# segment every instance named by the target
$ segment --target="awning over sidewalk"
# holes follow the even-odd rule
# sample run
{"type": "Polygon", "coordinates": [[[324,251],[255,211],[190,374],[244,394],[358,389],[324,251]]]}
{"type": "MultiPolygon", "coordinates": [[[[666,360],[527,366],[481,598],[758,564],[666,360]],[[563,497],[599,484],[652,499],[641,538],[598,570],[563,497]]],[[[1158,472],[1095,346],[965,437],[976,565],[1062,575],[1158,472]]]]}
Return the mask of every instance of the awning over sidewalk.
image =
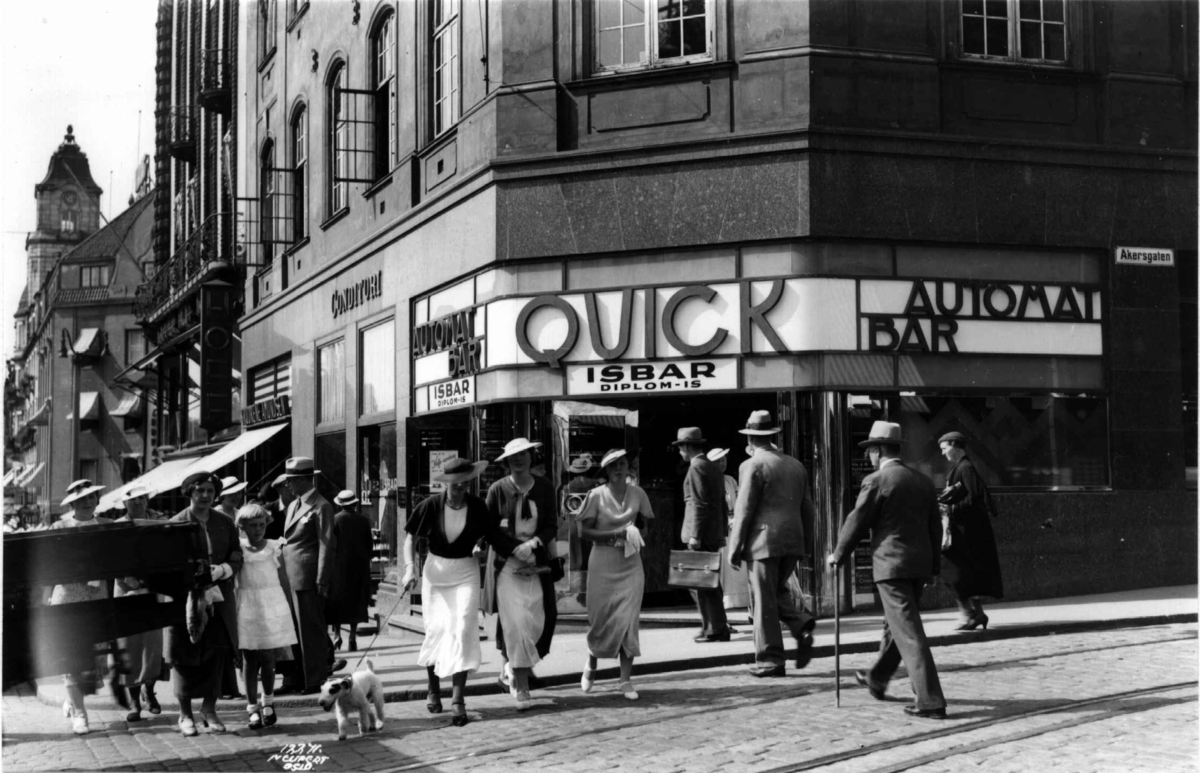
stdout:
{"type": "Polygon", "coordinates": [[[177,475],[180,482],[187,475],[183,472],[195,462],[195,458],[186,458],[166,461],[142,475],[104,494],[99,501],[101,505],[115,505],[119,504],[123,495],[134,486],[144,486],[153,490],[157,493],[165,492],[179,485],[165,487],[161,484],[174,480],[177,475]]]}
{"type": "Polygon", "coordinates": [[[191,471],[205,471],[214,472],[225,466],[238,460],[263,443],[287,427],[288,423],[284,423],[247,431],[238,436],[220,449],[209,455],[196,460],[191,471]]]}
{"type": "MultiPolygon", "coordinates": [[[[98,392],[80,392],[79,397],[80,421],[95,421],[100,418],[99,413],[100,397],[98,392]]],[[[73,412],[67,415],[66,419],[69,421],[74,418],[73,412]]]]}

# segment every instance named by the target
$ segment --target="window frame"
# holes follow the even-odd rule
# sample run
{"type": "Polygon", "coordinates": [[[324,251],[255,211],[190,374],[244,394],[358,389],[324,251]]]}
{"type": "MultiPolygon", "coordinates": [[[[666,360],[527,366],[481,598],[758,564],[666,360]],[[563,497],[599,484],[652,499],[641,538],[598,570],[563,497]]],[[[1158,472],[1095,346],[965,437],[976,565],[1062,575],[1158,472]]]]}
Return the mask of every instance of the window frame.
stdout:
{"type": "MultiPolygon", "coordinates": [[[[349,209],[349,183],[344,180],[340,181],[336,180],[338,168],[347,169],[349,165],[349,151],[344,149],[349,146],[345,143],[341,143],[342,149],[339,153],[338,130],[338,111],[339,91],[347,87],[348,62],[343,58],[338,58],[331,64],[325,85],[327,108],[326,158],[327,178],[326,194],[327,202],[327,219],[332,219],[349,209]]],[[[343,126],[342,130],[349,131],[348,127],[343,126]]]]}
{"type": "Polygon", "coordinates": [[[277,50],[278,24],[278,0],[258,0],[259,12],[258,16],[259,24],[258,47],[258,63],[260,67],[270,60],[277,50]]]}
{"type": "Polygon", "coordinates": [[[1071,4],[1065,0],[1034,0],[1042,10],[1042,18],[1035,21],[1041,28],[1042,53],[1045,53],[1045,26],[1049,24],[1061,26],[1063,33],[1063,59],[1024,56],[1022,50],[1020,7],[1022,0],[979,0],[983,9],[985,51],[987,47],[987,20],[1000,18],[987,16],[987,3],[1001,1],[1005,3],[1008,53],[1001,55],[966,51],[966,39],[965,22],[968,16],[977,18],[977,14],[967,14],[964,4],[971,0],[959,0],[957,31],[959,56],[964,60],[986,62],[1006,62],[1015,64],[1060,67],[1070,65],[1072,51],[1071,20],[1069,16],[1071,4]],[[1044,7],[1047,2],[1062,2],[1063,13],[1061,21],[1045,21],[1044,7]]]}
{"type": "Polygon", "coordinates": [[[429,85],[430,127],[434,139],[441,137],[455,127],[462,117],[461,38],[461,0],[431,0],[429,47],[430,78],[429,85]],[[440,76],[445,69],[451,81],[450,94],[439,99],[440,76]],[[448,40],[453,48],[448,60],[443,64],[439,55],[439,43],[443,40],[448,40]],[[453,12],[442,19],[442,13],[449,8],[453,8],[453,12]],[[449,111],[443,115],[442,108],[443,102],[449,111]]]}
{"type": "Polygon", "coordinates": [[[375,126],[373,149],[374,155],[374,175],[377,180],[387,176],[399,166],[399,147],[398,138],[399,116],[398,103],[397,14],[390,8],[380,14],[374,25],[370,40],[370,85],[374,94],[375,126]]]}
{"type": "Polygon", "coordinates": [[[309,124],[309,111],[306,103],[300,101],[293,110],[292,119],[289,124],[293,177],[293,244],[298,244],[308,237],[309,201],[309,187],[308,183],[310,151],[309,146],[310,129],[309,124]]]}
{"type": "Polygon", "coordinates": [[[80,288],[107,287],[111,276],[111,267],[106,264],[92,264],[80,266],[80,288]],[[92,271],[98,271],[100,282],[89,281],[92,271]]]}
{"type": "Polygon", "coordinates": [[[346,410],[346,391],[345,374],[346,352],[346,338],[343,334],[316,345],[315,354],[315,371],[316,375],[315,394],[315,426],[322,428],[344,427],[346,410]],[[341,384],[341,411],[338,417],[323,421],[324,401],[324,391],[322,387],[322,352],[335,346],[340,346],[340,360],[341,370],[337,377],[341,384]]]}
{"type": "Polygon", "coordinates": [[[705,7],[703,16],[706,21],[705,53],[662,58],[658,54],[658,36],[651,31],[657,29],[656,0],[647,0],[643,20],[643,41],[646,60],[628,64],[604,65],[601,61],[600,37],[602,30],[600,24],[600,3],[606,0],[592,0],[587,4],[590,14],[588,21],[589,32],[587,36],[590,46],[590,73],[594,76],[609,76],[617,74],[712,62],[717,60],[717,38],[716,33],[717,15],[716,0],[703,0],[705,7]]]}
{"type": "Polygon", "coordinates": [[[396,357],[395,348],[397,329],[395,316],[386,316],[382,318],[363,322],[358,327],[356,344],[358,361],[360,365],[357,369],[355,388],[355,414],[359,424],[372,424],[390,421],[395,415],[397,399],[396,391],[396,357]],[[365,388],[366,386],[367,368],[360,366],[367,361],[365,342],[368,334],[386,325],[391,325],[392,348],[389,353],[392,374],[391,379],[392,385],[390,407],[372,411],[366,410],[365,388]]]}

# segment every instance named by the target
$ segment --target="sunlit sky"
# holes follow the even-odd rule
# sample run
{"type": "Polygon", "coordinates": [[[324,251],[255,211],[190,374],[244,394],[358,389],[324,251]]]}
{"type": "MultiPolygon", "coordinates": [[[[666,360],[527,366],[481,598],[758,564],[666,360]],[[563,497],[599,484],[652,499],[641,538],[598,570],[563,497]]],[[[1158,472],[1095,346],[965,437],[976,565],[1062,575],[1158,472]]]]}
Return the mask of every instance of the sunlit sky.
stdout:
{"type": "Polygon", "coordinates": [[[30,3],[0,1],[0,269],[0,340],[5,358],[12,354],[13,334],[12,317],[25,284],[26,260],[24,239],[36,226],[34,186],[44,178],[50,157],[62,140],[68,123],[73,125],[77,144],[88,156],[93,179],[102,189],[101,214],[113,218],[124,209],[132,191],[139,158],[154,151],[154,72],[156,3],[152,0],[40,0],[30,3]]]}

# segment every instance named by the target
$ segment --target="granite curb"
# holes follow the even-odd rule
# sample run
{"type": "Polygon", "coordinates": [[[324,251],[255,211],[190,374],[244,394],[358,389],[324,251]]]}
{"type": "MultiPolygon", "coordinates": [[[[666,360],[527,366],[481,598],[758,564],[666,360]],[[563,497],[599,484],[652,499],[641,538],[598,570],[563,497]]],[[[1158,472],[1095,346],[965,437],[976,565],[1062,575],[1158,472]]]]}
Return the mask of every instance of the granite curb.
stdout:
{"type": "MultiPolygon", "coordinates": [[[[1158,615],[1100,620],[1007,625],[1000,628],[928,637],[932,647],[959,645],[968,642],[994,641],[1126,628],[1198,622],[1198,613],[1158,615]]],[[[734,654],[694,657],[671,661],[646,661],[636,664],[636,676],[710,668],[750,665],[755,661],[752,651],[734,654]]],[[[50,676],[37,684],[37,699],[48,705],[61,705],[66,695],[60,680],[50,676]]],[[[532,688],[539,689],[579,683],[581,672],[569,672],[533,678],[532,688]]],[[[465,695],[470,697],[504,694],[504,690],[493,677],[467,683],[465,695]]],[[[423,685],[415,688],[385,690],[385,702],[425,701],[426,691],[423,685]]],[[[878,649],[878,641],[854,641],[842,643],[838,648],[840,655],[873,653],[878,649]]],[[[299,697],[278,696],[273,704],[280,708],[310,708],[316,705],[316,695],[299,697]]],[[[218,710],[229,715],[244,711],[246,703],[242,700],[218,700],[218,710]]],[[[812,658],[834,657],[835,647],[827,643],[813,646],[812,658]]],[[[617,667],[599,668],[596,673],[596,681],[615,680],[620,672],[617,667]]],[[[160,694],[159,699],[165,713],[173,713],[176,704],[172,698],[160,694]]],[[[118,707],[111,697],[88,696],[90,701],[102,700],[107,707],[118,707]]],[[[788,650],[789,661],[795,657],[795,650],[788,650]]],[[[167,683],[159,683],[168,690],[167,683]]]]}

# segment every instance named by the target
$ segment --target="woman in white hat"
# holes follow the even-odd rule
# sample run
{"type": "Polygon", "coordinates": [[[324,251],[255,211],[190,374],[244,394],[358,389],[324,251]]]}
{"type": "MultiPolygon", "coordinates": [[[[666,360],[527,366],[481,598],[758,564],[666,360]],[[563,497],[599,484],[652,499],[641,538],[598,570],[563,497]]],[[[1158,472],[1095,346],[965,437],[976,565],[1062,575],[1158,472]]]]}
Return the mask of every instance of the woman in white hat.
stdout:
{"type": "Polygon", "coordinates": [[[405,567],[402,584],[406,591],[416,586],[416,537],[427,540],[428,552],[422,571],[421,592],[425,626],[425,636],[417,664],[426,667],[428,683],[427,710],[431,713],[441,713],[440,678],[452,678],[452,725],[462,726],[468,723],[464,695],[467,674],[481,665],[479,626],[480,577],[476,554],[482,551],[484,542],[490,543],[500,555],[507,557],[517,547],[511,539],[494,527],[484,501],[469,492],[469,483],[480,475],[489,462],[474,462],[458,457],[446,462],[434,481],[446,483],[445,491],[421,501],[405,525],[407,533],[403,548],[405,567]]]}
{"type": "Polygon", "coordinates": [[[221,479],[222,491],[217,509],[236,521],[236,514],[244,502],[247,483],[239,480],[236,476],[228,476],[221,479]]]}
{"type": "Polygon", "coordinates": [[[489,569],[495,572],[494,596],[485,600],[485,608],[497,611],[498,617],[496,639],[501,658],[501,682],[513,694],[519,711],[530,709],[529,680],[533,668],[548,654],[556,623],[556,598],[550,571],[550,548],[554,546],[558,531],[556,498],[553,486],[545,479],[532,474],[532,451],[543,445],[524,438],[516,438],[508,443],[495,462],[507,465],[509,474],[492,485],[486,494],[486,502],[494,524],[519,544],[507,559],[496,558],[489,569]]]}
{"type": "Polygon", "coordinates": [[[639,552],[644,543],[640,530],[643,517],[652,518],[653,513],[648,497],[641,488],[626,481],[629,469],[625,449],[612,449],[603,456],[601,464],[608,483],[591,490],[577,519],[580,538],[594,543],[588,562],[588,589],[586,598],[589,627],[587,638],[589,652],[581,680],[581,689],[585,692],[592,690],[598,658],[618,658],[620,665],[619,689],[628,700],[639,698],[632,682],[633,659],[640,655],[639,622],[645,583],[644,570],[639,552]]]}
{"type": "MultiPolygon", "coordinates": [[[[112,523],[111,519],[96,516],[95,512],[99,502],[99,493],[105,486],[93,484],[91,480],[81,479],[70,484],[61,505],[73,508],[49,528],[54,529],[80,528],[112,523]]],[[[84,702],[85,692],[90,693],[100,684],[107,667],[107,655],[98,655],[93,670],[63,675],[67,698],[63,705],[64,716],[71,718],[73,733],[82,735],[89,732],[88,718],[84,702]]],[[[108,597],[107,584],[104,580],[56,585],[48,591],[47,604],[55,605],[103,599],[108,597]]]]}

